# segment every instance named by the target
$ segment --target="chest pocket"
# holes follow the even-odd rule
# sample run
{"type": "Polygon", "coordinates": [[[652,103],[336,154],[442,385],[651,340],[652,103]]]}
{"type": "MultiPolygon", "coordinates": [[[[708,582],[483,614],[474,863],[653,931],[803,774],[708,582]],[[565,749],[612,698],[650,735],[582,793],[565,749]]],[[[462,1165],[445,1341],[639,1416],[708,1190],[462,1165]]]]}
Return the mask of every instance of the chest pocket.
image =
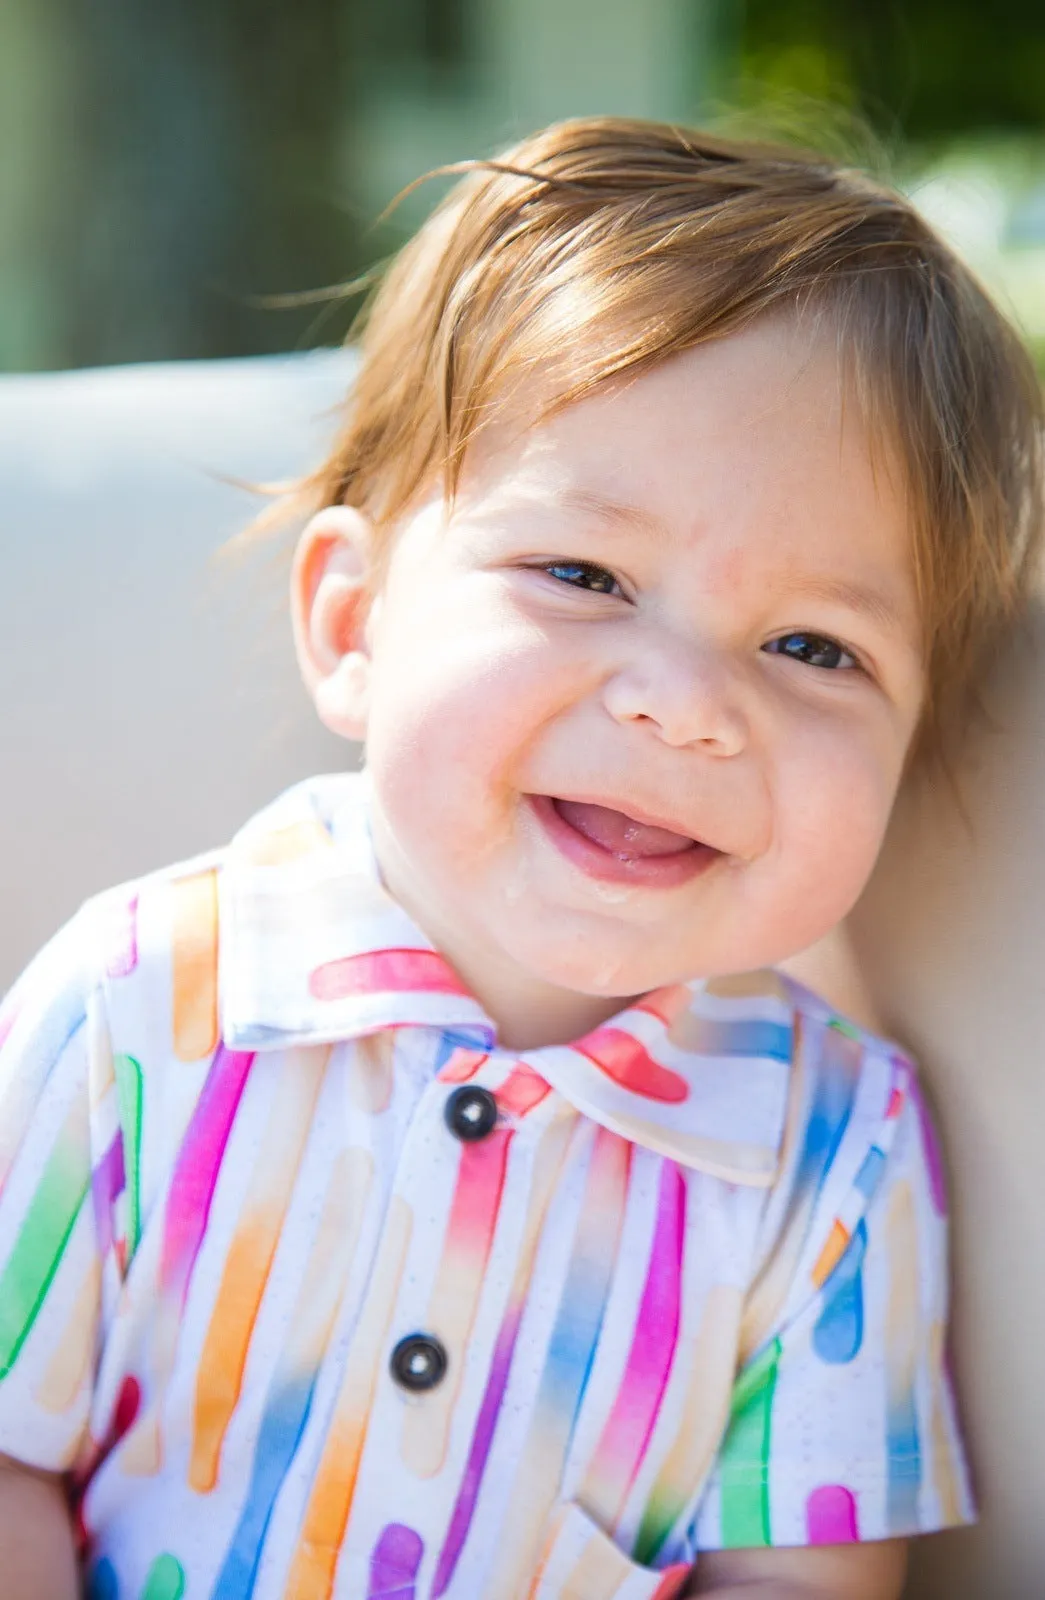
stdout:
{"type": "Polygon", "coordinates": [[[561,1507],[550,1525],[548,1539],[528,1600],[678,1600],[692,1569],[685,1563],[657,1570],[635,1564],[574,1502],[561,1507]]]}

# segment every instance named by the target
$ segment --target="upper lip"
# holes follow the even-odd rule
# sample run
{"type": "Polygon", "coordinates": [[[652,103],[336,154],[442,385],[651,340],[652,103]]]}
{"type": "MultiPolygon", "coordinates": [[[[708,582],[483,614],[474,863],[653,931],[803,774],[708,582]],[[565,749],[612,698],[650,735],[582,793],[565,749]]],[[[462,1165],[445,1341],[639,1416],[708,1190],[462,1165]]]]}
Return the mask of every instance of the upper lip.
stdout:
{"type": "Polygon", "coordinates": [[[654,811],[629,799],[584,793],[549,793],[547,798],[553,802],[561,800],[574,803],[596,805],[619,812],[637,823],[666,830],[709,848],[717,848],[704,838],[692,831],[688,823],[676,817],[654,811]]]}

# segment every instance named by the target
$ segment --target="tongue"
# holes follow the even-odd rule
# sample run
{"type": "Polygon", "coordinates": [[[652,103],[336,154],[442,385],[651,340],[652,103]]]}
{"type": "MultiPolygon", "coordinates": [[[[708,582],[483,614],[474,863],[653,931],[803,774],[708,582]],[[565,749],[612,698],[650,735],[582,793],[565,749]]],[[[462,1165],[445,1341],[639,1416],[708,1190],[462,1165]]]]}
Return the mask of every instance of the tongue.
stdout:
{"type": "Polygon", "coordinates": [[[668,855],[693,847],[695,843],[693,839],[664,828],[641,823],[622,812],[600,805],[576,801],[557,799],[554,803],[559,814],[567,823],[588,839],[620,858],[633,859],[668,855]]]}

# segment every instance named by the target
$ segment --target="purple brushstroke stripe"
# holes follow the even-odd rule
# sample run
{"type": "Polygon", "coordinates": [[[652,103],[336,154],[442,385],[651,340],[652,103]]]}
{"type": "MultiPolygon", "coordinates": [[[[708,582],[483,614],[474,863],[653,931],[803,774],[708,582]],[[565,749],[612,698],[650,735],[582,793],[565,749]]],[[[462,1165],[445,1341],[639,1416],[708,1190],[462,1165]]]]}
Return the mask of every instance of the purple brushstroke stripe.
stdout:
{"type": "Polygon", "coordinates": [[[118,1132],[94,1172],[92,1178],[92,1195],[100,1255],[104,1259],[113,1245],[113,1205],[117,1197],[125,1188],[125,1176],[124,1153],[122,1132],[118,1132]]]}
{"type": "Polygon", "coordinates": [[[498,1414],[502,1401],[521,1320],[522,1306],[515,1306],[506,1311],[493,1355],[490,1372],[468,1458],[444,1545],[441,1551],[432,1592],[432,1600],[439,1600],[449,1586],[469,1529],[491,1445],[498,1414]]]}
{"type": "Polygon", "coordinates": [[[367,1600],[414,1600],[417,1575],[424,1549],[423,1541],[416,1531],[403,1524],[393,1523],[385,1527],[372,1554],[367,1594],[367,1600]]]}

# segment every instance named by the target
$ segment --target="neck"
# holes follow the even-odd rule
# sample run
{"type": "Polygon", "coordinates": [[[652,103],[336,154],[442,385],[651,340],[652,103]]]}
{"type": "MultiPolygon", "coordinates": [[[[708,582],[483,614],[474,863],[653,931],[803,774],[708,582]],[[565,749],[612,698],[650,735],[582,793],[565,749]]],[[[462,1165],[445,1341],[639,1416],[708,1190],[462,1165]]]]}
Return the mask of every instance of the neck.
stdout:
{"type": "Polygon", "coordinates": [[[419,905],[408,874],[399,870],[400,863],[394,848],[375,827],[374,838],[382,880],[388,890],[452,967],[496,1026],[498,1044],[505,1049],[522,1051],[571,1042],[583,1036],[626,1007],[633,996],[593,995],[561,987],[525,971],[498,952],[449,925],[427,901],[419,905]]]}
{"type": "Polygon", "coordinates": [[[467,950],[452,950],[443,939],[438,946],[497,1027],[498,1042],[502,1047],[520,1051],[567,1043],[584,1036],[626,1006],[630,997],[595,996],[561,988],[535,979],[525,979],[515,970],[500,971],[487,960],[474,965],[467,950]]]}

